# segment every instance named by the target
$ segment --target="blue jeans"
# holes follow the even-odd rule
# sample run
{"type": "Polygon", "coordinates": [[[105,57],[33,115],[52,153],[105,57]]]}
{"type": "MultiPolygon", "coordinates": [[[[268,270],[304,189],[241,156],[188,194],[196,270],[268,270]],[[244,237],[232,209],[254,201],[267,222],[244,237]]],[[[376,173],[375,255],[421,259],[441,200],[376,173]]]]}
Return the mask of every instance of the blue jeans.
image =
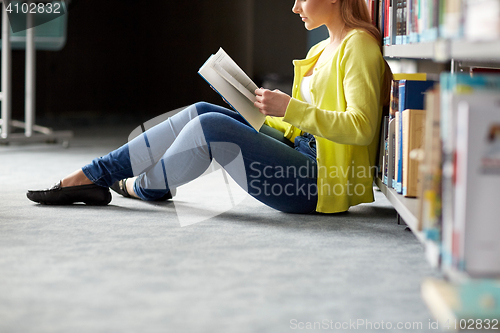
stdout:
{"type": "Polygon", "coordinates": [[[86,176],[97,185],[108,187],[118,180],[138,176],[134,186],[135,193],[143,200],[154,200],[160,198],[170,190],[194,180],[206,171],[213,159],[222,166],[233,179],[254,198],[275,209],[291,213],[310,213],[315,211],[317,202],[317,165],[315,159],[294,149],[292,143],[283,137],[283,133],[264,125],[259,133],[255,132],[237,112],[218,106],[202,102],[188,107],[155,126],[147,129],[142,124],[142,132],[128,143],[104,156],[96,159],[82,168],[86,176]]]}

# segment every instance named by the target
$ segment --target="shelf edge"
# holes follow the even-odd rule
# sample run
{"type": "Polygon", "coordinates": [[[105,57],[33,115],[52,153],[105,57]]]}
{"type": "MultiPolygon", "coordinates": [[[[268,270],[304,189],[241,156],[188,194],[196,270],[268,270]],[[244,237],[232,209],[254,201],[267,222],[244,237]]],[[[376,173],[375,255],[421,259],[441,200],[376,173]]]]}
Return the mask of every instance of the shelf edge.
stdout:
{"type": "Polygon", "coordinates": [[[418,220],[415,213],[410,210],[407,206],[404,201],[413,200],[419,200],[412,198],[405,198],[401,195],[396,193],[396,191],[387,187],[381,180],[381,179],[375,176],[375,182],[378,187],[381,191],[391,203],[404,221],[422,244],[425,244],[425,237],[422,231],[418,230],[418,220]]]}

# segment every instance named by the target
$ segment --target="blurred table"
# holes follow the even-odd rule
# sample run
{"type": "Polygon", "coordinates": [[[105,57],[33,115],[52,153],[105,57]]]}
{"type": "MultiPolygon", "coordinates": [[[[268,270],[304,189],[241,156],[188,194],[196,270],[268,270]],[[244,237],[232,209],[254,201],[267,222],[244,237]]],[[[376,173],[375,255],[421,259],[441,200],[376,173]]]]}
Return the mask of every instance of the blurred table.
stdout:
{"type": "MultiPolygon", "coordinates": [[[[1,67],[2,71],[0,99],[1,103],[0,136],[0,143],[19,142],[51,142],[62,141],[65,146],[73,136],[72,131],[54,131],[50,128],[39,126],[35,124],[36,76],[36,56],[35,37],[34,14],[30,13],[30,9],[26,14],[26,49],[25,108],[25,122],[11,120],[12,110],[12,65],[11,42],[11,32],[9,16],[6,10],[11,0],[0,0],[2,3],[2,36],[1,67]],[[18,128],[24,129],[24,133],[17,133],[12,130],[18,128]]],[[[22,3],[27,3],[29,8],[30,4],[36,2],[29,0],[22,3]]],[[[36,3],[51,2],[51,1],[45,0],[36,3]]]]}

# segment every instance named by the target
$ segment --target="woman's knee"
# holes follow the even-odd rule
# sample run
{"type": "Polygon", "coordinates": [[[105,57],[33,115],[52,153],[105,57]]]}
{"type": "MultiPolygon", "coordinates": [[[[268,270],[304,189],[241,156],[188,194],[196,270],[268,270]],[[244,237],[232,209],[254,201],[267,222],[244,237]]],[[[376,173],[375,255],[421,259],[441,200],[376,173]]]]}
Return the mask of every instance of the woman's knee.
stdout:
{"type": "Polygon", "coordinates": [[[204,113],[199,115],[199,119],[203,127],[215,125],[220,128],[222,125],[227,125],[226,122],[230,123],[230,122],[234,121],[232,118],[222,113],[214,112],[207,112],[209,113],[204,113]]]}
{"type": "Polygon", "coordinates": [[[207,102],[201,101],[194,104],[194,105],[199,116],[200,115],[207,113],[212,112],[219,107],[215,105],[207,102]]]}

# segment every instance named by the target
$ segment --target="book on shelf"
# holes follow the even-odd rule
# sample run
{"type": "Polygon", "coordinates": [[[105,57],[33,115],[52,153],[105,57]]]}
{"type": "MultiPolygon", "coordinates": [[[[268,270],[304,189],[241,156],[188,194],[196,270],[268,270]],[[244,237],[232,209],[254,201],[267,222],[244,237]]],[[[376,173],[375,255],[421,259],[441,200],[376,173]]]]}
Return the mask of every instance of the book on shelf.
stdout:
{"type": "Polygon", "coordinates": [[[456,181],[457,123],[458,106],[460,102],[473,98],[475,94],[483,92],[491,92],[498,95],[500,91],[500,75],[479,75],[472,77],[467,74],[456,74],[442,73],[440,80],[440,101],[441,105],[440,110],[440,129],[442,144],[442,261],[442,266],[445,271],[449,270],[458,269],[461,265],[458,257],[453,255],[459,251],[460,245],[457,238],[456,227],[457,220],[455,215],[456,193],[455,189],[456,181]]]}
{"type": "Polygon", "coordinates": [[[418,4],[418,0],[408,0],[408,17],[407,21],[408,43],[418,43],[419,41],[418,22],[418,8],[419,10],[418,4]]]}
{"type": "Polygon", "coordinates": [[[382,38],[384,38],[384,12],[385,10],[384,5],[384,1],[380,0],[378,2],[378,8],[377,15],[378,13],[377,23],[377,27],[379,30],[381,34],[382,38]]]}
{"type": "Polygon", "coordinates": [[[386,155],[387,149],[386,144],[387,146],[387,141],[386,139],[388,135],[389,117],[390,116],[384,116],[382,120],[382,125],[379,149],[378,173],[378,177],[384,182],[384,176],[385,176],[387,172],[386,167],[386,159],[387,159],[386,155]]]}
{"type": "Polygon", "coordinates": [[[397,30],[397,2],[400,0],[385,0],[387,3],[386,7],[387,11],[384,20],[387,21],[386,27],[387,29],[387,36],[385,42],[386,45],[392,45],[396,44],[397,30]]]}
{"type": "Polygon", "coordinates": [[[420,183],[418,169],[419,163],[418,158],[411,158],[411,152],[422,150],[422,146],[426,112],[426,110],[419,110],[407,109],[402,112],[402,133],[403,137],[402,166],[403,175],[402,176],[402,194],[406,197],[417,197],[417,188],[420,183]]]}
{"type": "Polygon", "coordinates": [[[406,35],[406,18],[405,20],[406,14],[406,6],[407,0],[396,0],[396,44],[399,45],[404,44],[404,40],[406,35]]]}
{"type": "Polygon", "coordinates": [[[466,39],[472,41],[494,41],[500,39],[500,0],[465,0],[465,6],[466,10],[465,15],[465,21],[464,34],[466,39]]]}
{"type": "Polygon", "coordinates": [[[390,102],[389,113],[391,119],[394,118],[399,107],[399,99],[398,101],[399,93],[399,79],[393,79],[391,82],[390,98],[390,102]]]}
{"type": "Polygon", "coordinates": [[[417,229],[422,231],[425,241],[424,251],[427,258],[432,267],[439,268],[441,263],[441,225],[442,221],[441,208],[441,156],[442,154],[440,132],[440,94],[439,85],[426,93],[425,100],[425,106],[426,112],[423,151],[419,165],[419,181],[416,195],[421,199],[418,202],[417,218],[418,222],[417,229]]]}
{"type": "Polygon", "coordinates": [[[480,92],[470,95],[459,103],[457,113],[456,150],[455,168],[456,172],[454,214],[455,222],[454,224],[452,254],[458,264],[458,269],[465,271],[472,277],[500,277],[500,225],[499,221],[500,211],[499,201],[500,197],[500,95],[498,91],[492,92],[480,92]]]}
{"type": "Polygon", "coordinates": [[[422,42],[430,42],[435,41],[438,37],[438,29],[439,5],[437,0],[420,0],[420,6],[418,23],[419,39],[422,42]]]}
{"type": "Polygon", "coordinates": [[[395,149],[394,144],[395,146],[395,126],[396,120],[394,119],[389,120],[387,135],[386,144],[387,149],[385,153],[386,158],[384,166],[385,170],[385,174],[383,180],[384,184],[391,188],[392,188],[392,181],[394,177],[394,173],[395,149]]]}
{"type": "Polygon", "coordinates": [[[369,13],[370,16],[372,20],[372,24],[376,26],[378,25],[378,18],[379,0],[365,0],[369,13]]]}
{"type": "Polygon", "coordinates": [[[397,30],[397,5],[399,0],[383,0],[385,4],[384,8],[386,9],[384,13],[384,19],[385,25],[384,23],[385,30],[384,37],[385,35],[384,44],[387,45],[392,45],[396,44],[397,30]]]}
{"type": "Polygon", "coordinates": [[[397,183],[399,179],[399,166],[401,162],[400,155],[403,152],[400,152],[399,148],[401,131],[400,130],[401,123],[400,122],[401,112],[397,111],[394,120],[394,145],[393,147],[394,151],[393,156],[394,154],[394,167],[393,178],[391,184],[391,188],[394,188],[399,194],[398,190],[397,183]]]}
{"type": "Polygon", "coordinates": [[[425,122],[423,149],[423,157],[419,166],[419,170],[421,182],[419,183],[418,194],[420,198],[417,218],[419,222],[419,230],[422,230],[426,239],[432,242],[438,247],[441,243],[441,180],[442,158],[442,152],[440,130],[440,87],[436,87],[426,93],[425,100],[426,117],[425,122]]]}
{"type": "MultiPolygon", "coordinates": [[[[407,109],[424,109],[424,94],[428,89],[432,88],[435,83],[433,80],[420,81],[414,80],[404,80],[399,81],[399,106],[397,116],[407,109]]],[[[402,185],[403,169],[402,171],[403,164],[402,160],[403,156],[403,148],[402,117],[399,116],[396,122],[396,142],[395,181],[394,181],[396,192],[402,194],[402,185]]]]}
{"type": "Polygon", "coordinates": [[[221,47],[218,52],[210,57],[200,69],[198,72],[221,97],[236,111],[241,114],[248,124],[258,132],[264,123],[265,117],[254,105],[256,98],[254,92],[258,87],[248,76],[229,56],[221,47]]]}
{"type": "Polygon", "coordinates": [[[389,18],[391,17],[392,13],[392,0],[384,0],[384,6],[383,4],[384,12],[384,28],[383,32],[384,40],[383,39],[384,45],[392,45],[391,41],[392,33],[391,35],[392,27],[392,23],[390,19],[389,18]]]}
{"type": "Polygon", "coordinates": [[[401,114],[398,109],[395,115],[394,120],[394,143],[393,147],[394,151],[393,155],[394,157],[394,162],[393,160],[394,167],[393,176],[390,187],[393,188],[397,191],[398,172],[399,168],[400,158],[399,146],[400,138],[399,140],[400,134],[400,116],[401,114]]]}
{"type": "Polygon", "coordinates": [[[462,25],[464,8],[463,4],[463,0],[448,0],[444,1],[441,1],[445,3],[442,7],[443,12],[442,17],[442,23],[440,26],[440,33],[442,37],[452,39],[457,39],[463,37],[463,23],[462,25]]]}
{"type": "Polygon", "coordinates": [[[437,28],[437,34],[439,38],[442,38],[443,36],[440,28],[444,26],[444,17],[446,2],[448,0],[437,0],[439,8],[438,7],[437,20],[437,24],[436,22],[437,28]]]}

